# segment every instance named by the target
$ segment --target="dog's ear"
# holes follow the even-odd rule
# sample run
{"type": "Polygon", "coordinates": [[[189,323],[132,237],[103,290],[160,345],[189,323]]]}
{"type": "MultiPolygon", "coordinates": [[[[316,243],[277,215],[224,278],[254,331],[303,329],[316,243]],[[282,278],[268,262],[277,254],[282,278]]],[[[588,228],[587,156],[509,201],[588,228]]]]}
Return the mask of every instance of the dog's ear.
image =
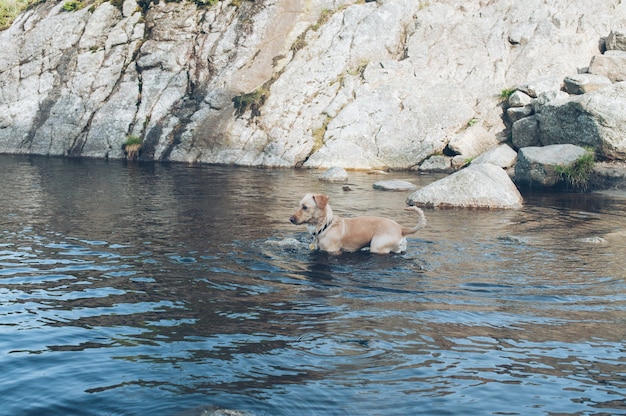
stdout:
{"type": "Polygon", "coordinates": [[[322,194],[318,194],[313,196],[313,198],[317,206],[321,209],[325,209],[328,203],[329,197],[326,195],[322,194]]]}

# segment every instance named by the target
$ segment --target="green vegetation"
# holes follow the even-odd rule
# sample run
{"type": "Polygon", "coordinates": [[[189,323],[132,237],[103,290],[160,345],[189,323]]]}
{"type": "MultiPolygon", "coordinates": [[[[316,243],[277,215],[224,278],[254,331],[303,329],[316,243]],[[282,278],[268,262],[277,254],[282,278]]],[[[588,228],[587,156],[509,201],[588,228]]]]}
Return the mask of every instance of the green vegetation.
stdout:
{"type": "Polygon", "coordinates": [[[246,111],[251,110],[253,117],[260,115],[260,108],[264,103],[266,99],[268,93],[268,89],[264,87],[259,87],[255,91],[248,93],[242,94],[233,98],[232,100],[236,111],[236,116],[242,116],[246,111]]]}
{"type": "Polygon", "coordinates": [[[587,147],[585,154],[583,155],[570,165],[566,166],[560,165],[556,167],[556,171],[564,182],[571,188],[583,191],[587,189],[589,179],[595,164],[595,153],[593,149],[587,147]]]}
{"type": "Polygon", "coordinates": [[[514,88],[503,89],[500,94],[499,97],[501,100],[501,101],[505,101],[509,99],[512,94],[516,91],[517,91],[517,88],[514,87],[514,88]]]}
{"type": "Polygon", "coordinates": [[[19,14],[23,11],[36,4],[40,3],[40,0],[0,0],[0,30],[4,30],[8,28],[19,14]]]}
{"type": "Polygon", "coordinates": [[[84,7],[84,3],[82,1],[74,0],[70,0],[66,2],[65,2],[63,6],[63,10],[69,12],[70,12],[82,9],[84,7]]]}
{"type": "Polygon", "coordinates": [[[131,135],[132,136],[128,136],[126,142],[124,143],[124,147],[125,146],[141,145],[143,142],[141,138],[137,136],[131,135]]]}
{"type": "Polygon", "coordinates": [[[473,126],[477,124],[479,121],[479,119],[475,117],[474,117],[467,122],[467,126],[468,128],[473,126]]]}
{"type": "Polygon", "coordinates": [[[141,138],[133,135],[129,135],[122,147],[125,153],[128,160],[135,160],[139,155],[139,153],[143,145],[143,142],[141,138]]]}
{"type": "Polygon", "coordinates": [[[310,27],[313,31],[316,31],[329,20],[334,13],[334,11],[330,9],[326,8],[321,11],[321,12],[319,17],[316,23],[310,27]]]}

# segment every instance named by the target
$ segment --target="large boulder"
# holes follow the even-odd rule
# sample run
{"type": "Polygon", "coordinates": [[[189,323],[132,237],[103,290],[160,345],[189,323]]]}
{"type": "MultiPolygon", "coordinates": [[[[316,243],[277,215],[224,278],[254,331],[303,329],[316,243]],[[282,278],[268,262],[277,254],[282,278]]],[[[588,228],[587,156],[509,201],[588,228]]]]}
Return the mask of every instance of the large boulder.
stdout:
{"type": "Polygon", "coordinates": [[[413,205],[429,207],[453,208],[516,209],[522,207],[523,199],[521,194],[503,169],[495,165],[487,163],[485,164],[473,164],[449,176],[434,182],[418,190],[410,195],[407,200],[408,205],[413,205]]]}
{"type": "Polygon", "coordinates": [[[620,82],[589,93],[550,101],[544,104],[537,115],[540,140],[543,145],[562,144],[572,144],[584,147],[593,147],[600,157],[611,159],[621,159],[626,158],[626,82],[620,82]]]}
{"type": "Polygon", "coordinates": [[[584,148],[570,144],[561,144],[542,147],[537,146],[521,148],[518,154],[518,158],[515,167],[515,180],[520,186],[524,186],[540,188],[550,188],[560,183],[562,179],[558,171],[559,166],[563,167],[571,165],[587,152],[584,148]]]}

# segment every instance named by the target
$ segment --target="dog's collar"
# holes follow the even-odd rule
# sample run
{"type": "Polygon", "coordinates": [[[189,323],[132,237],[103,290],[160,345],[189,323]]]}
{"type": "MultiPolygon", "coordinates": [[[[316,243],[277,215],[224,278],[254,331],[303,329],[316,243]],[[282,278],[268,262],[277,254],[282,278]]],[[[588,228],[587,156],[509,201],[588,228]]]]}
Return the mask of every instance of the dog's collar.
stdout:
{"type": "Polygon", "coordinates": [[[318,230],[312,232],[313,237],[313,241],[310,246],[311,251],[312,250],[317,250],[319,247],[319,235],[333,225],[334,219],[331,219],[331,221],[328,221],[323,227],[318,230]]]}
{"type": "Polygon", "coordinates": [[[314,236],[317,237],[332,225],[333,221],[332,219],[331,221],[327,222],[323,227],[313,233],[314,236]]]}

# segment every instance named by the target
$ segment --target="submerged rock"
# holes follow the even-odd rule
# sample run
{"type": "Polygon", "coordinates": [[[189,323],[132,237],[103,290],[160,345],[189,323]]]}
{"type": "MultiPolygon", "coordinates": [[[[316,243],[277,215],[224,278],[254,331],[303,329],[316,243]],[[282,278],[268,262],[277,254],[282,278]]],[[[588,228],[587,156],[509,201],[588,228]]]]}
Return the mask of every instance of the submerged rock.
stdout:
{"type": "Polygon", "coordinates": [[[412,205],[431,207],[456,208],[513,209],[521,208],[523,199],[520,193],[504,170],[492,164],[473,164],[468,167],[438,181],[434,182],[415,192],[408,197],[407,204],[412,205]]]}
{"type": "Polygon", "coordinates": [[[373,184],[373,188],[385,191],[404,191],[413,190],[417,188],[413,183],[407,181],[401,180],[386,180],[384,181],[379,181],[373,184]]]}
{"type": "Polygon", "coordinates": [[[344,168],[340,167],[331,167],[319,177],[319,181],[332,182],[344,182],[348,181],[349,177],[348,173],[344,168]]]}

